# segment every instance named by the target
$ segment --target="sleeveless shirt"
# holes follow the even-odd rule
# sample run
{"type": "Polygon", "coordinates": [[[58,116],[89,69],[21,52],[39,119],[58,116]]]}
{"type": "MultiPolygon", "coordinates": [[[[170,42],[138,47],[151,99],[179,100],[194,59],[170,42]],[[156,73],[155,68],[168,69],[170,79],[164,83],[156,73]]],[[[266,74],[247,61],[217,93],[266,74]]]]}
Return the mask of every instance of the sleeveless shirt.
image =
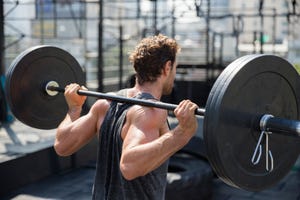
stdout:
{"type": "MultiPolygon", "coordinates": [[[[122,151],[122,145],[123,141],[121,137],[121,131],[126,119],[127,110],[133,105],[124,103],[120,103],[112,101],[109,109],[102,124],[99,136],[99,142],[97,155],[96,174],[93,189],[93,199],[96,200],[157,200],[163,200],[165,196],[166,178],[168,167],[168,160],[158,168],[144,176],[128,181],[122,176],[119,165],[122,151]]],[[[155,99],[150,93],[141,93],[134,98],[143,99],[155,99]]]]}

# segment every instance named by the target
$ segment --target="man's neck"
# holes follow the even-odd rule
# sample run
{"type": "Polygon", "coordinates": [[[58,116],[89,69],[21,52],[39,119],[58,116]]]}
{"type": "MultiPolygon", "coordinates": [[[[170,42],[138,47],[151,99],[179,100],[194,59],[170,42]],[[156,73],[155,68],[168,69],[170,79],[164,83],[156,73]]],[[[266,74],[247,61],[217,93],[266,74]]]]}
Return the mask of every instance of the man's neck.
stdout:
{"type": "Polygon", "coordinates": [[[152,83],[144,83],[143,85],[139,85],[138,83],[131,89],[132,95],[133,96],[139,93],[149,93],[155,98],[159,100],[161,98],[162,94],[162,87],[160,83],[156,82],[152,83]]]}

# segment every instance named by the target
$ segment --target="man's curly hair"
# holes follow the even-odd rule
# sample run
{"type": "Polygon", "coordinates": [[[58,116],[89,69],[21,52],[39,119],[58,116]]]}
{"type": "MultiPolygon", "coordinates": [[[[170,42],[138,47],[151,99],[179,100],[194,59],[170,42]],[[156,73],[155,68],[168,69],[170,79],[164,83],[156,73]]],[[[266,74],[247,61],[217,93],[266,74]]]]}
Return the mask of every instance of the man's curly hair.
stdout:
{"type": "Polygon", "coordinates": [[[175,40],[161,34],[149,37],[142,39],[140,43],[136,47],[134,51],[130,54],[129,59],[133,66],[136,72],[137,81],[141,85],[146,82],[152,82],[156,81],[161,74],[164,66],[167,61],[171,61],[173,67],[174,61],[175,63],[177,53],[180,51],[180,47],[175,40]]]}

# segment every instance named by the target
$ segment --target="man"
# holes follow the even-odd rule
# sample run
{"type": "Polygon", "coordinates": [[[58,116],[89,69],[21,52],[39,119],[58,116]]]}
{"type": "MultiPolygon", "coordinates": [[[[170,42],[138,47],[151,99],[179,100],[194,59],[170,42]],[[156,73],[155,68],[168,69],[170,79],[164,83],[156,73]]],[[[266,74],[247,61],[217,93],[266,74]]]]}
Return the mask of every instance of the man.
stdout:
{"type": "MultiPolygon", "coordinates": [[[[65,96],[69,109],[65,118],[58,127],[54,146],[57,153],[62,156],[69,156],[86,144],[98,133],[99,144],[95,183],[93,190],[93,199],[114,199],[118,200],[125,199],[131,200],[164,199],[166,183],[167,167],[169,157],[184,146],[194,135],[197,129],[197,121],[194,113],[197,105],[188,100],[182,101],[174,111],[179,123],[173,130],[169,130],[167,119],[167,111],[162,109],[145,107],[137,105],[130,105],[101,99],[96,101],[87,114],[80,117],[82,106],[86,97],[77,95],[76,90],[85,88],[76,84],[71,84],[65,87],[65,96]]],[[[148,99],[156,102],[164,95],[171,93],[176,73],[176,56],[180,49],[176,41],[160,34],[142,40],[131,54],[130,59],[136,72],[136,82],[135,87],[119,91],[118,95],[134,98],[148,99]]]]}

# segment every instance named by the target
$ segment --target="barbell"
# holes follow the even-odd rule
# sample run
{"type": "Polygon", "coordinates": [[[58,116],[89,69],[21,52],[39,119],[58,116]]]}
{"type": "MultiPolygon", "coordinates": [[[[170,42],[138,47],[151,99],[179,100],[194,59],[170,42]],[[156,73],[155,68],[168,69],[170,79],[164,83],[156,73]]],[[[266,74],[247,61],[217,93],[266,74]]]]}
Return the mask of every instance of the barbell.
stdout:
{"type": "MultiPolygon", "coordinates": [[[[205,108],[198,108],[194,114],[204,116],[203,129],[203,137],[207,153],[207,157],[213,169],[220,179],[231,186],[250,191],[260,191],[272,186],[281,180],[291,169],[298,158],[300,147],[300,120],[299,106],[300,98],[300,81],[298,73],[290,63],[284,59],[273,55],[257,54],[259,55],[248,55],[238,58],[226,67],[217,79],[210,92],[205,108]]],[[[5,84],[7,101],[14,116],[23,123],[39,129],[52,129],[57,127],[67,113],[68,108],[63,95],[65,85],[76,82],[82,86],[85,82],[85,76],[79,63],[69,52],[57,47],[44,45],[29,48],[16,57],[7,71],[5,84]]],[[[173,104],[130,98],[92,91],[79,90],[78,94],[111,100],[120,102],[160,108],[168,110],[173,110],[178,106],[173,104]]]]}

